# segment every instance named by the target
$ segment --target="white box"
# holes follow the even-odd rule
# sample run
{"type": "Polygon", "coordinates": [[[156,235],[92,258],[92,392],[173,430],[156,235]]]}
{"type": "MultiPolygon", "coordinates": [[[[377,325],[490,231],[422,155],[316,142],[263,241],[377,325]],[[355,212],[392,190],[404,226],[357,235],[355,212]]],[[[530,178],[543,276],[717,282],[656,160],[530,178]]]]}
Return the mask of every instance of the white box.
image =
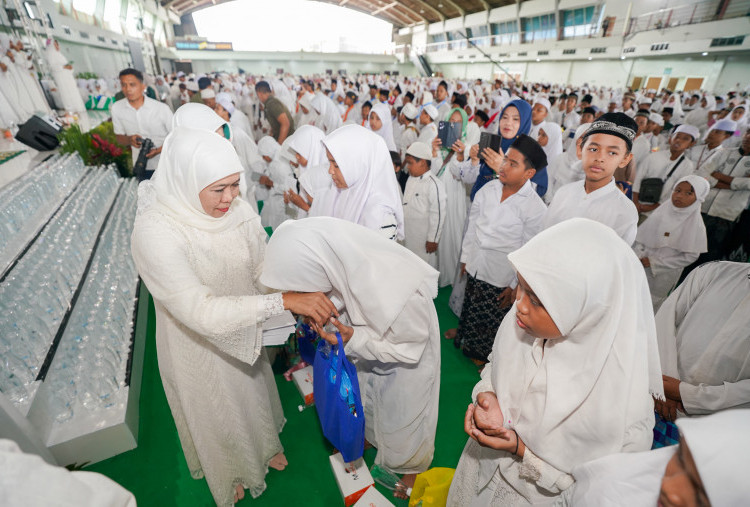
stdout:
{"type": "Polygon", "coordinates": [[[393,503],[391,502],[373,486],[368,488],[359,500],[353,507],[395,507],[393,503]]]}
{"type": "Polygon", "coordinates": [[[304,368],[292,372],[292,378],[306,405],[310,405],[314,402],[313,393],[313,365],[309,365],[304,368]]]}
{"type": "Polygon", "coordinates": [[[349,464],[345,463],[340,452],[330,456],[331,466],[338,486],[344,500],[344,506],[349,507],[354,505],[374,483],[363,457],[349,464]]]}

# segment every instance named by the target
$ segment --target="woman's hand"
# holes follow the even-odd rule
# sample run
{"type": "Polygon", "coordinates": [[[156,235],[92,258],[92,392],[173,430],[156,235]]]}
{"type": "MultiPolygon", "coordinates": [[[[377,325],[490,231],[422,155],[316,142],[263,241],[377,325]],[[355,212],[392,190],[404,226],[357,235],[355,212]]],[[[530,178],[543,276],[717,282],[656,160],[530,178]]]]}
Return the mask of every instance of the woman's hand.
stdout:
{"type": "Polygon", "coordinates": [[[645,258],[641,258],[640,261],[643,266],[647,268],[650,267],[650,261],[648,257],[643,257],[645,258]]]}
{"type": "Polygon", "coordinates": [[[665,396],[670,399],[677,401],[681,401],[681,396],[679,387],[680,385],[680,380],[669,376],[663,375],[663,384],[665,396]]]}
{"type": "Polygon", "coordinates": [[[291,202],[293,204],[305,211],[307,211],[310,209],[310,205],[297,193],[290,189],[284,194],[285,198],[285,201],[291,202]]]}
{"type": "Polygon", "coordinates": [[[654,400],[655,404],[655,410],[661,417],[667,421],[673,421],[676,419],[678,410],[684,412],[685,412],[684,407],[681,402],[677,401],[668,398],[664,401],[656,399],[654,400]]]}
{"type": "Polygon", "coordinates": [[[477,402],[473,413],[475,427],[485,433],[488,432],[493,435],[498,431],[503,428],[504,419],[499,402],[494,392],[485,392],[477,394],[477,402]]]}
{"type": "Polygon", "coordinates": [[[480,445],[497,450],[503,451],[523,457],[525,453],[525,445],[518,434],[513,430],[502,428],[496,436],[491,436],[477,429],[473,429],[473,437],[480,445]]]}
{"type": "Polygon", "coordinates": [[[305,316],[310,318],[318,325],[323,326],[333,315],[338,316],[338,312],[334,304],[321,292],[309,293],[287,292],[282,295],[285,309],[290,311],[295,314],[305,316]]]}
{"type": "MultiPolygon", "coordinates": [[[[347,343],[353,335],[354,329],[341,323],[338,319],[331,317],[329,320],[337,329],[341,335],[343,343],[347,343]]],[[[326,332],[323,328],[316,323],[312,323],[311,326],[316,333],[332,345],[336,345],[338,342],[337,338],[335,334],[326,332]]]]}
{"type": "Polygon", "coordinates": [[[460,276],[463,276],[467,274],[466,267],[466,263],[461,263],[460,268],[460,276]]]}
{"type": "Polygon", "coordinates": [[[482,154],[484,158],[485,162],[495,173],[499,172],[501,166],[503,162],[504,156],[503,154],[495,151],[490,148],[485,148],[482,154]]]}
{"type": "Polygon", "coordinates": [[[497,299],[498,299],[501,310],[502,309],[509,307],[515,299],[514,297],[515,293],[514,289],[510,287],[506,287],[497,299]]]}
{"type": "Polygon", "coordinates": [[[471,147],[469,155],[473,165],[475,166],[480,164],[479,155],[479,144],[476,144],[471,147]]]}
{"type": "Polygon", "coordinates": [[[261,175],[259,179],[259,183],[269,188],[273,187],[274,183],[269,177],[265,175],[261,175]]]}
{"type": "Polygon", "coordinates": [[[432,150],[432,156],[435,157],[437,156],[438,150],[442,145],[441,141],[438,137],[434,137],[431,144],[432,150]]]}
{"type": "Polygon", "coordinates": [[[465,145],[462,141],[458,140],[456,140],[453,144],[451,148],[456,154],[456,159],[460,162],[464,161],[464,155],[465,145]]]}

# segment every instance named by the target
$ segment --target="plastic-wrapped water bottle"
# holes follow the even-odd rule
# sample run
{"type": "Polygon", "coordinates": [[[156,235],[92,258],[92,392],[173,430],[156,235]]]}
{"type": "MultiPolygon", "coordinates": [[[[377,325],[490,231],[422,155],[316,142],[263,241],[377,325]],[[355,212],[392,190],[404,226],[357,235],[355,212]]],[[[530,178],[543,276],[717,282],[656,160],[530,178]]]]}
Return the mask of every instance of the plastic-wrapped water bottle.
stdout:
{"type": "Polygon", "coordinates": [[[407,497],[411,495],[412,489],[407,487],[396,474],[385,467],[375,464],[370,470],[373,480],[392,491],[399,492],[406,495],[407,497]]]}

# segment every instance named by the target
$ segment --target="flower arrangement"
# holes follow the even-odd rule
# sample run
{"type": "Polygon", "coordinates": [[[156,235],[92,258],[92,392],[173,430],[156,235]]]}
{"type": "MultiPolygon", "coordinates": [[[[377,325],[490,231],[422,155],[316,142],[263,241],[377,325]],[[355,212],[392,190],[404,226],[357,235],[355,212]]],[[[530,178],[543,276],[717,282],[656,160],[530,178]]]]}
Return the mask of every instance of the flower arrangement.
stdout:
{"type": "Polygon", "coordinates": [[[104,165],[115,164],[121,177],[132,177],[131,151],[117,142],[111,121],[106,121],[84,134],[78,125],[74,124],[57,134],[61,145],[60,152],[65,153],[78,152],[86,165],[104,165]]]}

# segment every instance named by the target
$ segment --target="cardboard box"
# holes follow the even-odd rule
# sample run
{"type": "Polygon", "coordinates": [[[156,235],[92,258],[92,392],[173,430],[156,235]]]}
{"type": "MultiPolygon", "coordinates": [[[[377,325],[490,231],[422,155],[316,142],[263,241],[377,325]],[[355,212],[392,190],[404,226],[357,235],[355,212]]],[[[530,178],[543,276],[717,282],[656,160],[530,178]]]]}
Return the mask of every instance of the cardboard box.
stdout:
{"type": "Polygon", "coordinates": [[[309,365],[304,368],[292,372],[292,378],[306,405],[310,405],[314,402],[313,389],[313,366],[309,365]]]}
{"type": "Polygon", "coordinates": [[[368,488],[359,500],[353,507],[395,507],[393,503],[391,502],[373,486],[368,488]]]}
{"type": "Polygon", "coordinates": [[[352,507],[365,493],[374,483],[368,468],[362,457],[352,463],[344,463],[342,455],[339,453],[330,456],[330,463],[338,486],[344,500],[345,507],[352,507]]]}

